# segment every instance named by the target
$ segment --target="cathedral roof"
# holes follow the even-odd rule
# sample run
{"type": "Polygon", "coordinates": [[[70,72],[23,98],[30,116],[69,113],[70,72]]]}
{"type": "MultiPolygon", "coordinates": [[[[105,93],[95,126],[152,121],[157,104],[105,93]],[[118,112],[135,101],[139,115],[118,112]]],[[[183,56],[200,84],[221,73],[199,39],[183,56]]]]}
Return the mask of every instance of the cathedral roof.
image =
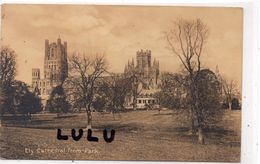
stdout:
{"type": "Polygon", "coordinates": [[[157,89],[142,89],[140,95],[152,95],[161,90],[157,89]]]}

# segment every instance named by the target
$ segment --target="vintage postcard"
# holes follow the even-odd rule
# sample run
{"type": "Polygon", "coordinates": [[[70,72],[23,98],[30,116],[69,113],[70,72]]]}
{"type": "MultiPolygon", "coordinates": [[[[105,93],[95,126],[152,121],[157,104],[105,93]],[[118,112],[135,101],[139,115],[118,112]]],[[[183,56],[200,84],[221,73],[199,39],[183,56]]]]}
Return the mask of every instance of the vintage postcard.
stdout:
{"type": "Polygon", "coordinates": [[[2,4],[1,26],[2,38],[1,42],[0,85],[1,124],[0,131],[0,153],[2,159],[102,160],[171,161],[240,162],[241,148],[241,113],[243,37],[243,9],[232,7],[191,7],[169,6],[146,6],[86,5],[32,5],[2,4]]]}

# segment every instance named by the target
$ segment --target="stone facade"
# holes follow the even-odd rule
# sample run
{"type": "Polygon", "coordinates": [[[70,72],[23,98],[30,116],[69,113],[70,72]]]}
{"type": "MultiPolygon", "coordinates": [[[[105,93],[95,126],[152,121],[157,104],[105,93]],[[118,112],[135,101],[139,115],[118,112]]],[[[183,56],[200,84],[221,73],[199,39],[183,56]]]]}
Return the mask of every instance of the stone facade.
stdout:
{"type": "Polygon", "coordinates": [[[151,52],[150,50],[144,50],[146,51],[141,50],[136,52],[136,66],[133,58],[131,63],[129,60],[128,63],[125,67],[124,73],[126,74],[130,74],[133,72],[135,72],[138,77],[138,79],[143,89],[148,90],[154,89],[158,89],[159,79],[159,71],[160,73],[159,66],[159,60],[158,62],[155,58],[152,65],[151,52]]]}
{"type": "MultiPolygon", "coordinates": [[[[138,93],[137,100],[137,108],[140,109],[145,108],[150,105],[154,105],[159,103],[158,102],[154,95],[156,92],[160,91],[160,82],[159,75],[160,75],[159,62],[155,58],[152,65],[152,57],[151,50],[141,50],[136,52],[136,66],[133,58],[131,62],[129,60],[128,63],[125,67],[124,74],[130,76],[134,73],[137,77],[137,95],[138,93]]],[[[132,108],[133,104],[133,95],[129,95],[126,99],[126,105],[124,105],[128,108],[132,108]]]]}
{"type": "Polygon", "coordinates": [[[61,43],[61,39],[59,38],[58,37],[57,42],[49,43],[49,40],[45,40],[45,46],[44,67],[44,71],[43,78],[41,78],[41,73],[39,68],[33,68],[32,71],[32,87],[33,91],[40,95],[43,100],[43,105],[48,98],[53,88],[58,85],[62,84],[68,75],[68,71],[67,52],[67,42],[61,43]]]}

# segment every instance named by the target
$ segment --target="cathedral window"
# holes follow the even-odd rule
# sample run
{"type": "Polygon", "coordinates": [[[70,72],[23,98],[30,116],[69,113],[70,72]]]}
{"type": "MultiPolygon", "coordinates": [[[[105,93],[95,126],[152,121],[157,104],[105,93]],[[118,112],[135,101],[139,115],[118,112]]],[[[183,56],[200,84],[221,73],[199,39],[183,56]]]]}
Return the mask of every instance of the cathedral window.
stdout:
{"type": "Polygon", "coordinates": [[[51,52],[51,57],[54,57],[54,49],[52,49],[51,52]]]}

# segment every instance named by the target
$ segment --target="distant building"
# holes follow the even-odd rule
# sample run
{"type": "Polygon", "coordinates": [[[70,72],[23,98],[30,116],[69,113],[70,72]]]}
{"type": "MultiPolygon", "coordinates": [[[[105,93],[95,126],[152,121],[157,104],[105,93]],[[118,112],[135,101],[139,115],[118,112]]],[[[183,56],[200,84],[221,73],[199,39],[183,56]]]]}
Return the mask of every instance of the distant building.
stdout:
{"type": "Polygon", "coordinates": [[[41,73],[39,68],[33,68],[32,71],[32,87],[33,91],[37,93],[42,99],[43,101],[43,105],[45,105],[48,98],[53,88],[57,86],[58,85],[62,84],[68,75],[68,71],[67,52],[67,42],[61,43],[61,39],[59,37],[56,44],[55,42],[49,44],[49,40],[45,40],[45,46],[44,67],[44,72],[42,80],[40,74],[41,73]]]}
{"type": "MultiPolygon", "coordinates": [[[[141,50],[136,52],[136,66],[133,58],[131,62],[129,60],[128,63],[125,67],[124,74],[130,76],[134,74],[135,74],[137,81],[137,90],[138,94],[137,99],[137,108],[144,108],[150,105],[158,104],[157,100],[154,96],[154,94],[160,90],[160,83],[159,76],[160,74],[159,63],[160,62],[155,59],[153,61],[153,65],[152,63],[152,59],[151,50],[141,50]]],[[[126,107],[130,108],[133,107],[133,95],[130,94],[126,99],[126,107]]]]}

